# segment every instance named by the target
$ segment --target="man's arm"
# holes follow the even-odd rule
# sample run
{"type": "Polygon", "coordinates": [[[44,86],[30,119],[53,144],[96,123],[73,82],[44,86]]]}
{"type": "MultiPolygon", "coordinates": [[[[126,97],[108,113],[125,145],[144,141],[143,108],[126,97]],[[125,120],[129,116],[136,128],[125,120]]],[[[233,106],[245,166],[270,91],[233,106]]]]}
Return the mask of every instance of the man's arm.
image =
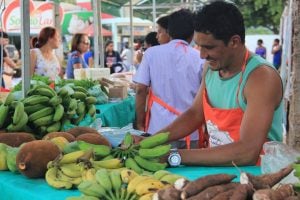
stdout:
{"type": "Polygon", "coordinates": [[[253,71],[246,84],[244,91],[244,95],[247,101],[247,106],[242,121],[240,131],[240,140],[236,142],[229,144],[212,148],[205,149],[185,150],[179,150],[184,164],[195,165],[202,165],[215,166],[220,165],[222,166],[231,165],[232,161],[238,165],[255,165],[261,151],[262,146],[267,139],[267,135],[271,125],[275,109],[279,106],[283,94],[281,81],[278,74],[274,69],[264,66],[266,67],[260,67],[253,71]]]}
{"type": "Polygon", "coordinates": [[[146,105],[146,100],[148,92],[148,86],[141,84],[136,84],[136,113],[137,117],[136,122],[137,129],[143,131],[145,130],[145,119],[146,115],[145,111],[146,105]]]}

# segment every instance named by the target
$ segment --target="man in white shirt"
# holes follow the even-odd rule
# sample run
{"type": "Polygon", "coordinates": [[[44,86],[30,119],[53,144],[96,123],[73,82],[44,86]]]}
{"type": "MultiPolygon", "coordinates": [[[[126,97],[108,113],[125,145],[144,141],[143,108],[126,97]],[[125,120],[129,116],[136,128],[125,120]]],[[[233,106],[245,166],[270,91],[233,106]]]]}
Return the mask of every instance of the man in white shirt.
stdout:
{"type": "MultiPolygon", "coordinates": [[[[193,26],[193,15],[188,9],[183,9],[172,13],[169,17],[169,23],[168,32],[171,38],[169,43],[149,48],[145,53],[140,66],[133,80],[137,85],[136,97],[137,129],[153,134],[169,124],[176,119],[178,115],[188,109],[191,105],[196,95],[201,83],[202,66],[205,62],[200,57],[199,51],[196,50],[189,45],[193,38],[194,29],[193,26]]],[[[177,148],[198,148],[198,130],[185,140],[179,141],[174,144],[177,148]]]]}

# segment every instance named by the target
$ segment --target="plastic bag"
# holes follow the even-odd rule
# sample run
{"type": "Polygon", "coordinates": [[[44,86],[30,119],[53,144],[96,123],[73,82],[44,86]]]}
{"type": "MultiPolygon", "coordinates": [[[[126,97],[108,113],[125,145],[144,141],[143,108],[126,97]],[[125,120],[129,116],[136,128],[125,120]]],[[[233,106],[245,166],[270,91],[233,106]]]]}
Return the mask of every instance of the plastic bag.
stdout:
{"type": "Polygon", "coordinates": [[[133,129],[132,123],[131,123],[126,126],[122,128],[116,127],[104,127],[100,129],[96,129],[113,145],[111,146],[115,147],[119,146],[122,142],[124,138],[126,133],[129,132],[133,135],[140,135],[145,132],[143,132],[138,130],[133,129]]]}
{"type": "Polygon", "coordinates": [[[261,156],[261,167],[262,173],[271,173],[276,172],[297,160],[297,157],[300,157],[300,152],[297,151],[285,144],[280,142],[274,141],[270,141],[272,142],[267,142],[263,145],[263,149],[265,154],[261,156]]]}
{"type": "Polygon", "coordinates": [[[96,85],[88,89],[89,94],[95,97],[96,97],[97,102],[95,103],[100,104],[104,104],[108,102],[108,96],[104,93],[106,92],[103,92],[100,85],[96,85]]]}

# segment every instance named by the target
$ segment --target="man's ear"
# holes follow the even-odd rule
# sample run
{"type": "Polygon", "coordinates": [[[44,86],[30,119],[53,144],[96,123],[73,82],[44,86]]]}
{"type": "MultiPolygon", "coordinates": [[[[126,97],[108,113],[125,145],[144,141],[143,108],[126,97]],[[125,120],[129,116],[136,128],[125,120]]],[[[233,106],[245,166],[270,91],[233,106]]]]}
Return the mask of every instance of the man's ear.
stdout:
{"type": "Polygon", "coordinates": [[[239,35],[235,35],[233,36],[232,36],[230,40],[228,45],[231,47],[235,48],[241,43],[241,39],[239,35]]]}

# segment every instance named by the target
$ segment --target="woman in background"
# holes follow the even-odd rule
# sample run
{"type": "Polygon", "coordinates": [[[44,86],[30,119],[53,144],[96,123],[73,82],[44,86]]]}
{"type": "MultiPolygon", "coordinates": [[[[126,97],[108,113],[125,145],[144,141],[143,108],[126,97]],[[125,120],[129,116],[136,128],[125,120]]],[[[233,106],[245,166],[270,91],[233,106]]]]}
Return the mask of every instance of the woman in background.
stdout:
{"type": "Polygon", "coordinates": [[[90,42],[87,34],[80,33],[76,33],[73,37],[71,43],[71,52],[68,57],[67,67],[66,70],[66,74],[68,79],[74,79],[74,69],[87,68],[89,67],[85,61],[84,60],[83,55],[89,50],[90,42]]]}
{"type": "Polygon", "coordinates": [[[59,61],[53,50],[58,48],[61,42],[60,36],[56,29],[53,27],[44,27],[40,32],[34,49],[31,49],[30,53],[31,65],[30,71],[31,75],[35,74],[37,75],[46,76],[50,78],[51,80],[55,80],[56,77],[62,75],[60,74],[61,70],[59,61]]]}
{"type": "Polygon", "coordinates": [[[109,40],[107,42],[105,46],[105,54],[104,59],[105,67],[110,68],[111,75],[113,73],[121,72],[123,71],[122,60],[119,53],[118,52],[113,50],[113,41],[109,40]]]}
{"type": "Polygon", "coordinates": [[[255,54],[259,55],[263,58],[266,59],[266,49],[263,45],[263,41],[262,39],[258,39],[257,43],[257,47],[255,51],[255,54]]]}

